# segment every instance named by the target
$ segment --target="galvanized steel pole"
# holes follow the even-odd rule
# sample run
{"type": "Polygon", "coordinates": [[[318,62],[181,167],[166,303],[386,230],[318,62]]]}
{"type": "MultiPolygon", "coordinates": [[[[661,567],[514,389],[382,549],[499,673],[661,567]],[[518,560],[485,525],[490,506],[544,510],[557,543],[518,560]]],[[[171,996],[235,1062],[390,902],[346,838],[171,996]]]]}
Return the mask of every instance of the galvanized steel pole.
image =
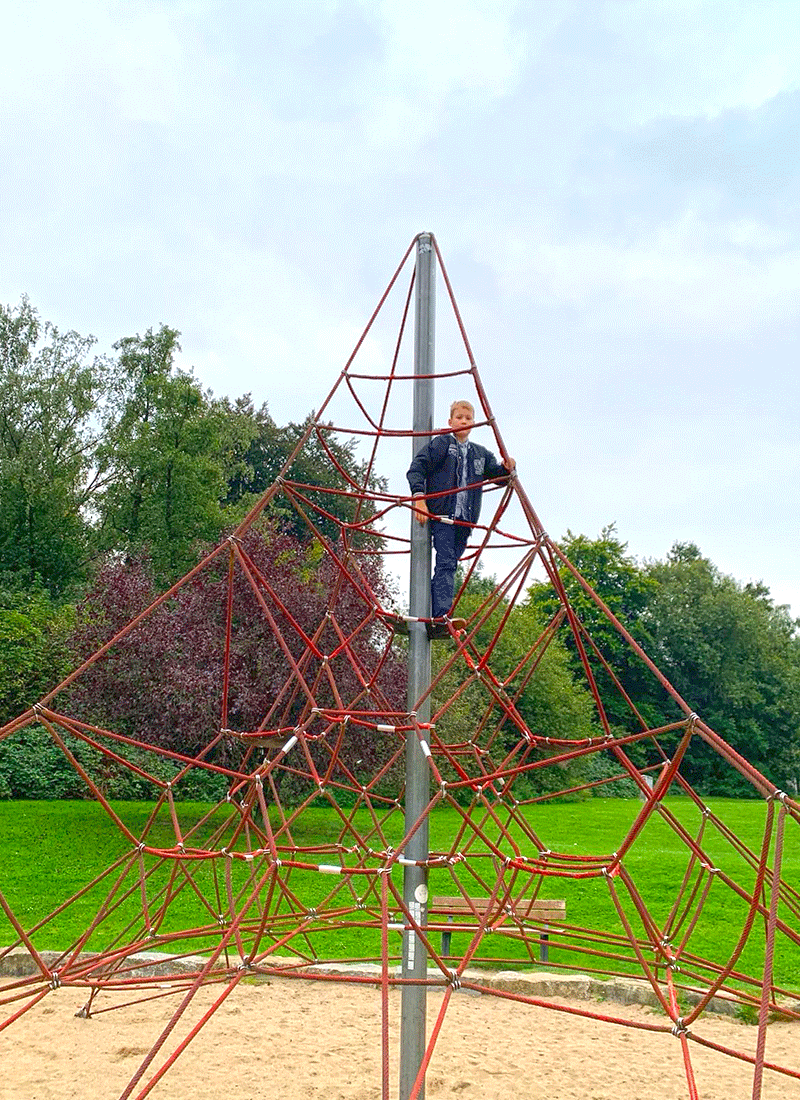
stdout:
{"type": "MultiPolygon", "coordinates": [[[[434,381],[429,377],[434,371],[435,292],[436,264],[430,234],[424,233],[418,237],[415,282],[415,327],[413,429],[415,433],[433,431],[434,381]]],[[[427,953],[416,932],[408,928],[403,935],[402,977],[417,983],[402,986],[400,1054],[400,1100],[408,1100],[423,1060],[426,1044],[426,999],[427,953]]],[[[431,543],[428,524],[420,525],[412,513],[409,612],[410,617],[431,617],[431,543]]],[[[409,626],[408,671],[408,708],[416,711],[417,722],[427,722],[430,717],[430,702],[427,698],[417,709],[417,701],[428,690],[431,680],[430,643],[424,623],[412,621],[409,626]]],[[[409,732],[406,744],[405,819],[406,832],[411,829],[429,803],[429,770],[417,737],[409,732]]],[[[405,865],[404,870],[403,902],[417,922],[423,925],[427,922],[428,878],[426,867],[405,865]]],[[[429,852],[429,833],[427,818],[410,841],[405,857],[426,862],[429,852]]],[[[414,454],[429,442],[429,436],[415,435],[412,448],[414,454]]],[[[418,1096],[424,1099],[424,1085],[418,1096]]]]}

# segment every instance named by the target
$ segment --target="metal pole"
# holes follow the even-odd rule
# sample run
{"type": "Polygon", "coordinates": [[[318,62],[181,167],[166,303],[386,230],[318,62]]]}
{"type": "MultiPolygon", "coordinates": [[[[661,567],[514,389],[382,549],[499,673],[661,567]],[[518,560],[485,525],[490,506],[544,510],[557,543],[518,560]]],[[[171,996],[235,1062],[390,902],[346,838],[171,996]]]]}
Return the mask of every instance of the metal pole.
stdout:
{"type": "MultiPolygon", "coordinates": [[[[434,384],[432,378],[423,377],[434,372],[435,287],[435,257],[429,233],[422,233],[417,242],[415,289],[415,330],[413,432],[430,432],[433,428],[434,384]]],[[[416,933],[408,928],[403,935],[402,978],[420,983],[402,985],[400,1053],[400,1100],[408,1100],[424,1057],[426,1042],[426,1002],[427,952],[416,933]]],[[[409,616],[429,618],[431,611],[431,543],[428,525],[420,526],[412,514],[409,616]]],[[[412,622],[409,627],[408,670],[408,708],[417,711],[417,721],[426,722],[431,718],[429,698],[417,708],[417,701],[429,688],[431,680],[430,643],[424,623],[412,622]]],[[[406,832],[414,825],[429,803],[429,770],[417,737],[409,732],[406,743],[405,818],[406,832]]],[[[427,922],[427,868],[405,865],[404,870],[403,899],[408,910],[422,926],[427,922]]],[[[405,854],[408,859],[426,861],[429,854],[429,832],[427,819],[412,838],[405,854]]],[[[414,436],[413,455],[430,441],[428,436],[414,436]]],[[[418,1096],[424,1099],[424,1085],[418,1096]]]]}

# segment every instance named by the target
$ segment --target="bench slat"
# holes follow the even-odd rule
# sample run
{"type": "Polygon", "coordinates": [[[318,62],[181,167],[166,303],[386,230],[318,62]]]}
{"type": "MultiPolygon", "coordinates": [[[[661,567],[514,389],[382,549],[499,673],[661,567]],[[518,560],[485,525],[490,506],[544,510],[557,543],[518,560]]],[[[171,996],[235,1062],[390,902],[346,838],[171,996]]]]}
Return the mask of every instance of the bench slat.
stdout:
{"type": "MultiPolygon", "coordinates": [[[[512,904],[516,915],[534,919],[562,921],[566,915],[566,901],[561,899],[541,899],[529,900],[524,898],[512,904]]],[[[459,915],[483,916],[488,906],[490,898],[465,898],[461,895],[452,897],[433,897],[429,904],[429,912],[459,915]]],[[[499,911],[503,911],[496,898],[494,906],[499,911]]]]}
{"type": "MultiPolygon", "coordinates": [[[[562,899],[523,898],[513,900],[513,915],[508,913],[505,906],[495,900],[492,906],[498,917],[506,917],[514,921],[524,920],[543,923],[546,927],[539,932],[540,959],[547,963],[549,954],[549,931],[547,927],[550,923],[562,923],[566,917],[566,901],[562,899]]],[[[467,897],[459,896],[438,896],[431,898],[428,909],[429,915],[436,914],[448,917],[448,926],[442,930],[442,955],[449,956],[453,931],[461,931],[454,921],[456,917],[465,926],[469,921],[481,920],[486,914],[491,899],[484,897],[467,897]]]]}

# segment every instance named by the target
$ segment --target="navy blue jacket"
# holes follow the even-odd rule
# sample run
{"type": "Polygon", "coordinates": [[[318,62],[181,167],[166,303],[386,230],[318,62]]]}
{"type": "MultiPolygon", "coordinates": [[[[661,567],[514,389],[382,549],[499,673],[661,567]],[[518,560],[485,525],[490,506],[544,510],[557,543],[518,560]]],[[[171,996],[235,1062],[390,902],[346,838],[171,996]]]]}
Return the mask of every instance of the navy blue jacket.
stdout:
{"type": "MultiPolygon", "coordinates": [[[[448,433],[431,438],[430,442],[417,453],[406,475],[413,494],[445,494],[441,496],[431,496],[427,501],[429,511],[438,515],[453,516],[456,502],[458,479],[459,445],[454,435],[448,433]]],[[[483,482],[507,478],[510,472],[489,450],[468,440],[466,483],[473,486],[468,491],[466,521],[476,524],[480,514],[483,482]]]]}

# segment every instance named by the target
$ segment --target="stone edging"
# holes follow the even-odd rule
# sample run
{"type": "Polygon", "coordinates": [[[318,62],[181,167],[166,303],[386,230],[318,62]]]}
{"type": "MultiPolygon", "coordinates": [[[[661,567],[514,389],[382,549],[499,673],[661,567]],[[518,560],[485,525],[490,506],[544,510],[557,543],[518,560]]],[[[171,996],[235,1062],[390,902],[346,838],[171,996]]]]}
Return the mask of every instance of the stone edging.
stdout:
{"type": "MultiPolygon", "coordinates": [[[[512,970],[492,971],[468,968],[461,979],[491,989],[515,993],[534,998],[556,998],[590,1001],[608,1001],[626,1005],[636,1004],[660,1009],[661,1005],[649,984],[638,979],[616,978],[603,980],[587,975],[570,975],[512,970]]],[[[189,956],[177,959],[158,952],[143,952],[129,957],[127,974],[137,976],[136,966],[140,967],[138,976],[196,973],[207,961],[201,956],[189,956]]],[[[375,964],[347,964],[325,963],[310,967],[304,966],[303,972],[331,975],[370,977],[378,984],[381,979],[381,968],[375,964]]],[[[0,957],[0,978],[23,977],[36,973],[35,963],[26,949],[17,948],[0,957]]],[[[274,972],[295,967],[303,961],[295,957],[275,957],[270,974],[254,970],[253,978],[266,980],[281,976],[274,972]]],[[[738,1003],[715,995],[708,1004],[707,1011],[728,1016],[737,1016],[738,1003]]],[[[62,954],[55,951],[41,951],[40,955],[47,967],[56,963],[62,954]]],[[[699,994],[683,993],[687,1004],[696,1004],[700,999],[699,994]]],[[[795,1001],[785,1006],[795,1012],[800,1012],[800,1002],[795,1001]]],[[[439,970],[429,969],[429,977],[441,976],[439,970]]],[[[398,968],[393,968],[392,975],[398,975],[398,968]]]]}

